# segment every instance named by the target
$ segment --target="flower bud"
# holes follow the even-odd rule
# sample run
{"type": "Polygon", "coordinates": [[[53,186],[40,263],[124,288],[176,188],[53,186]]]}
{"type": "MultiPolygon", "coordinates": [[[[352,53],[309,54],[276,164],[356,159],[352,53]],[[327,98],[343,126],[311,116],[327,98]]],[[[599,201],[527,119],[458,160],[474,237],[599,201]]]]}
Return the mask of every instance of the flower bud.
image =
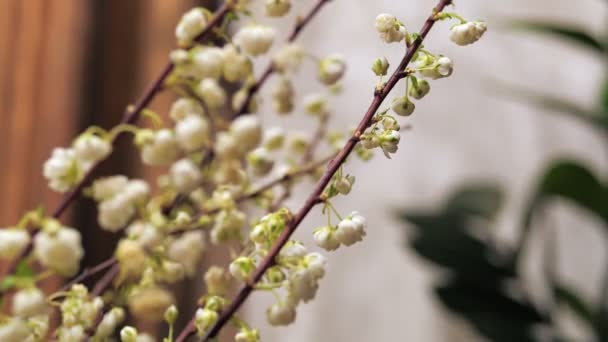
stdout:
{"type": "Polygon", "coordinates": [[[319,64],[318,74],[318,78],[323,84],[328,85],[333,85],[339,81],[342,77],[346,69],[346,64],[343,57],[340,55],[333,55],[321,60],[319,64]]]}
{"type": "Polygon", "coordinates": [[[182,265],[187,275],[191,276],[195,274],[199,262],[206,248],[204,235],[202,231],[190,231],[183,234],[169,244],[167,251],[167,255],[169,259],[182,265]]]}
{"type": "Polygon", "coordinates": [[[273,305],[267,309],[267,318],[269,323],[274,326],[283,326],[288,325],[294,322],[296,315],[295,307],[289,303],[279,303],[273,305]]]}
{"type": "Polygon", "coordinates": [[[412,114],[414,112],[415,108],[415,104],[412,102],[406,97],[399,97],[401,98],[396,98],[393,100],[391,108],[397,115],[404,116],[408,116],[412,114]]]}
{"type": "Polygon", "coordinates": [[[172,305],[165,311],[164,316],[164,320],[170,325],[174,324],[178,316],[178,311],[175,305],[172,305]]]}
{"type": "Polygon", "coordinates": [[[66,192],[72,188],[81,178],[81,171],[78,166],[74,149],[54,148],[51,157],[44,163],[43,172],[44,176],[49,182],[49,186],[54,190],[60,192],[66,192]]]}
{"type": "Polygon", "coordinates": [[[136,342],[137,340],[138,334],[137,330],[133,327],[129,326],[126,326],[121,329],[120,334],[121,342],[136,342]]]}
{"type": "Polygon", "coordinates": [[[153,133],[150,141],[144,142],[141,151],[142,160],[145,164],[153,166],[159,166],[166,165],[174,161],[179,156],[180,152],[179,146],[175,137],[172,131],[167,129],[162,129],[153,133]]]}
{"type": "Polygon", "coordinates": [[[458,45],[463,46],[467,45],[472,44],[479,40],[487,30],[487,24],[482,21],[475,21],[473,22],[468,22],[463,24],[457,25],[451,28],[451,32],[450,39],[458,45]]]}
{"type": "Polygon", "coordinates": [[[224,60],[223,59],[224,54],[222,49],[215,47],[204,47],[202,48],[196,48],[191,52],[192,56],[192,62],[191,69],[193,72],[193,76],[199,79],[211,78],[217,80],[222,76],[224,60]]]}
{"type": "Polygon", "coordinates": [[[266,53],[272,45],[276,34],[276,31],[272,27],[261,25],[250,25],[240,29],[233,37],[233,41],[244,51],[253,56],[257,56],[266,53]]]}
{"type": "Polygon", "coordinates": [[[384,13],[386,14],[381,14],[376,17],[375,25],[376,29],[380,35],[381,39],[387,43],[394,43],[402,41],[407,33],[404,26],[399,22],[395,16],[384,13]]]}
{"type": "Polygon", "coordinates": [[[175,132],[177,141],[182,148],[188,151],[197,151],[208,145],[209,141],[209,125],[206,119],[198,115],[188,115],[177,123],[175,126],[175,132]]]}
{"type": "Polygon", "coordinates": [[[210,78],[206,78],[201,81],[198,85],[196,89],[197,93],[201,96],[204,102],[209,108],[209,109],[216,110],[222,107],[227,102],[227,97],[224,89],[220,86],[216,80],[210,78]]]}
{"type": "Polygon", "coordinates": [[[266,15],[273,17],[280,17],[285,15],[290,10],[291,6],[291,0],[266,0],[265,5],[266,15]]]}
{"type": "Polygon", "coordinates": [[[192,191],[197,188],[200,184],[202,180],[202,176],[200,171],[197,165],[190,159],[184,158],[174,163],[169,170],[169,174],[171,182],[178,192],[183,193],[187,193],[192,191]]]}
{"type": "Polygon", "coordinates": [[[255,264],[252,258],[241,256],[234,260],[229,266],[229,270],[233,277],[244,282],[248,281],[249,278],[255,269],[255,264]]]}
{"type": "Polygon", "coordinates": [[[357,242],[361,241],[366,234],[365,231],[365,219],[355,211],[350,216],[342,220],[338,225],[336,232],[336,239],[346,246],[350,246],[357,242]]]}
{"type": "Polygon", "coordinates": [[[197,35],[201,33],[207,24],[206,16],[203,8],[194,8],[184,14],[176,27],[175,31],[175,35],[180,45],[186,45],[190,44],[197,35]]]}
{"type": "Polygon", "coordinates": [[[388,69],[390,66],[388,59],[386,57],[383,57],[375,59],[372,65],[372,70],[376,76],[383,76],[387,75],[388,71],[388,69]]]}
{"type": "Polygon", "coordinates": [[[262,134],[261,124],[258,116],[254,115],[243,115],[234,120],[231,124],[230,131],[234,136],[241,150],[244,152],[250,151],[254,148],[261,142],[262,134]]]}
{"type": "Polygon", "coordinates": [[[281,148],[284,142],[285,138],[285,133],[281,127],[271,127],[273,128],[266,129],[263,136],[263,147],[270,151],[276,150],[281,148]]]}
{"type": "Polygon", "coordinates": [[[175,101],[170,108],[169,115],[174,121],[178,122],[190,116],[196,115],[200,116],[204,114],[204,110],[200,104],[196,100],[189,98],[182,97],[175,101]]]}
{"type": "Polygon", "coordinates": [[[393,130],[398,131],[400,130],[400,126],[397,121],[396,119],[391,116],[384,116],[381,121],[382,125],[385,130],[393,130]]]}
{"type": "Polygon", "coordinates": [[[223,75],[226,80],[230,82],[236,82],[245,80],[252,75],[253,66],[249,58],[239,53],[234,45],[229,44],[223,47],[223,58],[224,60],[223,75]]]}
{"type": "Polygon", "coordinates": [[[65,227],[61,227],[57,232],[48,232],[44,230],[35,235],[34,242],[34,254],[38,262],[44,266],[51,269],[60,275],[69,277],[75,274],[78,270],[81,260],[84,255],[84,251],[81,242],[81,236],[79,231],[73,228],[65,227]]]}
{"type": "Polygon", "coordinates": [[[149,288],[145,288],[138,292],[130,298],[128,303],[130,311],[136,318],[151,322],[159,321],[163,319],[164,313],[168,307],[175,303],[175,299],[172,294],[168,291],[159,287],[151,287],[149,288]]]}
{"type": "Polygon", "coordinates": [[[253,172],[253,174],[260,177],[268,174],[272,169],[274,165],[274,161],[271,157],[269,152],[264,148],[258,148],[250,152],[247,156],[247,160],[250,167],[253,172]]]}
{"type": "Polygon", "coordinates": [[[350,175],[340,178],[336,183],[336,188],[340,193],[344,195],[348,195],[350,192],[355,181],[355,177],[350,175]]]}
{"type": "Polygon", "coordinates": [[[12,303],[12,313],[17,316],[24,318],[45,314],[47,309],[45,294],[39,289],[34,287],[20,290],[14,295],[12,303]]]}
{"type": "Polygon", "coordinates": [[[230,278],[227,272],[223,269],[217,266],[211,266],[206,272],[204,278],[208,293],[216,295],[222,295],[226,293],[229,287],[230,283],[230,278]]]}
{"type": "MultiPolygon", "coordinates": [[[[254,329],[242,329],[242,330],[238,332],[235,336],[235,342],[259,342],[260,340],[259,331],[254,329]]],[[[273,1],[275,0],[271,0],[269,1],[273,1]]]]}
{"type": "Polygon", "coordinates": [[[73,146],[74,148],[75,157],[85,170],[91,167],[93,163],[106,158],[112,151],[112,146],[110,142],[98,136],[87,134],[88,135],[83,135],[76,139],[73,146]]]}
{"type": "Polygon", "coordinates": [[[139,279],[144,271],[147,257],[143,247],[137,242],[133,240],[124,239],[119,242],[115,254],[120,267],[122,274],[131,279],[139,279]]]}
{"type": "Polygon", "coordinates": [[[326,226],[315,229],[313,237],[316,244],[327,251],[333,251],[339,248],[340,243],[335,237],[334,231],[335,231],[333,227],[329,226],[326,226]]]}
{"type": "Polygon", "coordinates": [[[30,236],[28,232],[24,229],[14,228],[2,228],[0,231],[0,259],[11,260],[19,255],[24,248],[29,244],[30,240],[30,236]]]}
{"type": "Polygon", "coordinates": [[[299,44],[295,43],[289,43],[281,48],[273,57],[273,66],[280,72],[284,73],[290,71],[296,71],[301,64],[305,56],[305,52],[299,44]]]}
{"type": "Polygon", "coordinates": [[[412,85],[409,91],[409,95],[414,98],[419,100],[426,96],[430,91],[430,85],[428,81],[424,80],[417,80],[417,82],[416,83],[412,83],[412,85]]]}
{"type": "Polygon", "coordinates": [[[213,326],[219,317],[217,312],[210,310],[206,308],[198,308],[195,314],[195,325],[197,332],[199,336],[203,336],[209,328],[213,326]]]}
{"type": "Polygon", "coordinates": [[[305,109],[309,114],[314,115],[318,115],[323,114],[326,110],[327,101],[324,95],[313,93],[315,94],[310,94],[306,96],[303,100],[305,109]]]}

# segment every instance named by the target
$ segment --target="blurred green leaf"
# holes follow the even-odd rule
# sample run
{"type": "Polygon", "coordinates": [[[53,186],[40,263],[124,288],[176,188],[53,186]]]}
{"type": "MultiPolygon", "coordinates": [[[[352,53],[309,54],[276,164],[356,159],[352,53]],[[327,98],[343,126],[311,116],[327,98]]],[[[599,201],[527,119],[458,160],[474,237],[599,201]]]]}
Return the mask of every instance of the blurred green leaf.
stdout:
{"type": "Polygon", "coordinates": [[[541,200],[546,197],[555,196],[567,199],[589,210],[597,215],[608,223],[608,190],[604,186],[589,170],[575,162],[569,161],[561,161],[554,165],[545,173],[536,197],[541,200]]]}
{"type": "Polygon", "coordinates": [[[19,262],[15,270],[15,276],[22,278],[32,278],[35,274],[31,267],[28,264],[24,259],[23,261],[19,262]]]}
{"type": "Polygon", "coordinates": [[[545,321],[542,315],[532,306],[521,302],[508,296],[497,287],[490,287],[478,282],[472,282],[458,278],[454,278],[447,283],[437,287],[435,291],[442,303],[452,311],[461,315],[469,321],[479,333],[496,342],[511,342],[516,341],[521,342],[534,341],[531,332],[533,326],[545,321]]]}
{"type": "Polygon", "coordinates": [[[584,321],[589,324],[593,327],[594,321],[594,312],[575,292],[568,288],[562,285],[557,284],[553,286],[553,290],[554,296],[558,304],[564,305],[570,309],[574,313],[584,321]]]}
{"type": "Polygon", "coordinates": [[[524,30],[537,32],[547,34],[573,42],[585,47],[586,47],[599,53],[605,53],[608,49],[602,42],[580,28],[560,24],[556,23],[536,21],[516,21],[512,23],[513,28],[524,30]]]}
{"type": "Polygon", "coordinates": [[[446,204],[446,210],[472,216],[479,216],[488,219],[493,218],[498,212],[502,204],[503,198],[502,194],[498,187],[482,184],[478,184],[476,185],[470,185],[463,187],[452,195],[448,200],[446,204]]]}

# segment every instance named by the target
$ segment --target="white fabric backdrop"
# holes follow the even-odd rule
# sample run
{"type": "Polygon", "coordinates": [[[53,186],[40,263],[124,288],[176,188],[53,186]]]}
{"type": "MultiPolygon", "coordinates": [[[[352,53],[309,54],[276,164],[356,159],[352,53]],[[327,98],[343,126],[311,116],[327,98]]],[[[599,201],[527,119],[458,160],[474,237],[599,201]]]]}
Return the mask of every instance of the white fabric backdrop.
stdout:
{"type": "MultiPolygon", "coordinates": [[[[463,180],[493,179],[509,189],[509,200],[498,231],[507,239],[512,239],[526,191],[550,159],[560,156],[574,156],[601,170],[606,170],[606,154],[599,136],[578,124],[524,104],[508,100],[493,91],[492,80],[502,80],[559,95],[588,105],[593,101],[602,73],[601,61],[564,43],[542,37],[507,32],[500,28],[506,19],[523,17],[553,19],[583,25],[599,35],[606,17],[606,6],[599,0],[508,0],[462,0],[457,2],[458,12],[471,19],[483,18],[489,22],[490,30],[481,42],[469,48],[458,47],[448,40],[448,24],[438,24],[427,43],[429,50],[446,54],[454,59],[456,68],[452,78],[432,83],[431,95],[420,103],[414,117],[404,121],[413,125],[413,130],[402,135],[399,154],[390,162],[378,154],[372,165],[353,160],[346,169],[358,177],[355,189],[349,198],[338,203],[342,211],[358,210],[366,215],[369,223],[368,236],[363,243],[329,255],[330,266],[315,302],[300,306],[296,323],[288,328],[271,328],[265,322],[264,308],[273,301],[272,295],[254,293],[246,311],[253,325],[261,328],[264,340],[269,342],[350,341],[476,341],[458,320],[443,311],[431,296],[430,283],[434,276],[429,268],[404,249],[404,229],[394,218],[394,208],[416,208],[433,206],[463,180]]],[[[374,19],[379,12],[398,14],[410,31],[417,31],[436,1],[414,0],[357,1],[335,0],[330,3],[303,35],[300,42],[315,54],[321,56],[336,52],[344,53],[349,64],[349,70],[344,82],[344,94],[333,102],[337,127],[355,124],[369,104],[375,79],[368,67],[375,57],[386,55],[395,65],[403,52],[401,47],[385,45],[379,41],[373,27],[374,19]]],[[[568,207],[563,207],[565,212],[551,218],[566,249],[559,258],[563,273],[592,297],[599,278],[598,266],[606,257],[598,230],[581,228],[575,232],[573,228],[589,222],[568,207]]],[[[268,114],[265,123],[294,127],[313,127],[310,119],[302,115],[284,119],[268,114]]],[[[318,89],[312,66],[308,64],[300,74],[297,88],[300,94],[318,89]]],[[[323,223],[317,212],[304,222],[296,236],[310,244],[311,229],[323,223]]],[[[303,188],[289,205],[296,210],[301,203],[307,188],[303,188]]],[[[294,12],[301,13],[315,1],[299,1],[294,12]]],[[[289,27],[294,18],[271,21],[289,27]]],[[[532,277],[535,286],[543,285],[532,277]]]]}

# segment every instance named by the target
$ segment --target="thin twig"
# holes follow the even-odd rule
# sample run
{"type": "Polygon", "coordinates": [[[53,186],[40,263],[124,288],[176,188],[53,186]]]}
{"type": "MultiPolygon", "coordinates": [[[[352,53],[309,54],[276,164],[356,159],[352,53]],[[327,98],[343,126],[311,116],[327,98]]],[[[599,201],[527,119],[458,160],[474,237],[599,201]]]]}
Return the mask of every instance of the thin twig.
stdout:
{"type": "MultiPolygon", "coordinates": [[[[432,14],[426,21],[421,30],[419,35],[408,50],[398,67],[386,84],[381,89],[376,91],[372,102],[353,135],[338,154],[335,159],[330,162],[327,169],[302,207],[290,222],[274,244],[272,248],[254,272],[250,280],[243,286],[229,306],[223,311],[217,321],[201,340],[208,341],[217,336],[220,331],[247,299],[254,288],[253,284],[257,284],[261,279],[268,268],[274,265],[276,257],[300,224],[312,209],[319,202],[319,198],[324,190],[340,167],[346,160],[360,139],[361,134],[371,125],[374,116],[380,106],[397,83],[404,77],[402,72],[409,64],[436,21],[435,15],[443,10],[447,5],[451,4],[452,0],[440,0],[438,5],[434,9],[432,14]]],[[[175,342],[182,342],[195,332],[195,318],[193,317],[188,324],[181,332],[175,342]]]]}
{"type": "Polygon", "coordinates": [[[69,282],[64,285],[60,291],[65,291],[69,290],[69,288],[75,284],[77,284],[94,275],[114,265],[118,262],[115,257],[112,257],[95,266],[90,268],[86,268],[76,277],[69,282]]]}

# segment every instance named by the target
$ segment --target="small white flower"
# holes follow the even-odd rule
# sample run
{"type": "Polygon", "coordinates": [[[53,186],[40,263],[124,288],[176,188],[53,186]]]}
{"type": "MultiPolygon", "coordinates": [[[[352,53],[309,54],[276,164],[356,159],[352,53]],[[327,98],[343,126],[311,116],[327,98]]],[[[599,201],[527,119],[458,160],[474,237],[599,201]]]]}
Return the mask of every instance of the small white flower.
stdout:
{"type": "Polygon", "coordinates": [[[176,139],[182,148],[188,151],[196,151],[201,149],[209,143],[209,125],[206,119],[198,115],[189,115],[176,124],[175,129],[176,139]]]}
{"type": "Polygon", "coordinates": [[[153,133],[152,139],[143,145],[141,152],[142,161],[147,165],[156,166],[166,165],[176,160],[180,153],[179,146],[173,132],[167,129],[162,129],[153,133]]]}
{"type": "Polygon", "coordinates": [[[318,78],[323,84],[328,85],[333,85],[339,81],[342,77],[346,69],[346,63],[342,55],[333,55],[321,60],[319,64],[318,74],[318,78]]]}
{"type": "Polygon", "coordinates": [[[412,85],[409,91],[409,95],[414,98],[419,100],[425,97],[430,91],[430,85],[428,81],[424,80],[417,80],[417,84],[415,87],[412,83],[412,85]]]}
{"type": "Polygon", "coordinates": [[[136,342],[138,337],[138,333],[136,329],[136,328],[130,326],[126,326],[121,329],[120,333],[120,337],[122,342],[136,342]]]}
{"type": "Polygon", "coordinates": [[[283,258],[301,258],[305,256],[308,252],[305,246],[300,242],[291,240],[283,247],[279,255],[283,258]]]}
{"type": "Polygon", "coordinates": [[[256,95],[252,93],[250,97],[250,92],[248,87],[243,87],[233,95],[232,100],[232,107],[235,112],[239,112],[244,105],[246,101],[248,101],[247,106],[243,109],[248,113],[255,113],[258,108],[258,100],[256,95]]]}
{"type": "Polygon", "coordinates": [[[94,337],[94,340],[99,341],[105,340],[109,338],[113,334],[116,327],[124,321],[125,315],[124,309],[118,307],[114,307],[109,312],[104,315],[101,321],[97,327],[94,337]]]}
{"type": "Polygon", "coordinates": [[[92,164],[107,157],[112,151],[112,145],[106,140],[94,135],[85,135],[76,139],[74,143],[74,150],[76,158],[84,170],[89,169],[92,164]]]}
{"type": "Polygon", "coordinates": [[[400,139],[400,135],[398,131],[385,131],[380,135],[379,140],[380,146],[384,152],[385,156],[390,157],[389,154],[397,152],[400,139]]]}
{"type": "Polygon", "coordinates": [[[372,70],[376,76],[383,76],[387,75],[390,64],[387,58],[385,57],[381,57],[383,58],[379,58],[375,59],[372,65],[372,70]]]}
{"type": "Polygon", "coordinates": [[[294,90],[292,82],[288,78],[284,77],[280,77],[275,83],[272,88],[272,92],[274,107],[275,111],[280,114],[285,114],[293,111],[294,105],[293,100],[294,94],[294,90]]]}
{"type": "Polygon", "coordinates": [[[458,45],[463,46],[475,43],[480,39],[487,30],[487,24],[482,21],[474,21],[458,25],[451,28],[451,32],[450,39],[458,45]]]}
{"type": "Polygon", "coordinates": [[[147,182],[143,180],[137,179],[133,179],[128,182],[126,186],[121,193],[121,196],[124,196],[126,200],[135,205],[144,205],[148,199],[150,195],[150,188],[147,182]]]}
{"type": "Polygon", "coordinates": [[[175,35],[177,39],[179,44],[185,45],[190,44],[197,35],[201,33],[206,26],[207,22],[203,8],[194,8],[184,14],[176,27],[175,31],[175,35]]]}
{"type": "Polygon", "coordinates": [[[438,79],[448,77],[453,73],[453,63],[451,59],[444,56],[440,56],[434,63],[434,64],[429,67],[425,67],[419,71],[424,76],[433,79],[438,79]]]}
{"type": "Polygon", "coordinates": [[[202,180],[202,176],[200,171],[196,164],[190,159],[186,158],[178,161],[174,163],[171,167],[169,171],[171,182],[179,192],[184,193],[189,192],[193,190],[200,184],[202,180]]]}
{"type": "Polygon", "coordinates": [[[0,323],[0,341],[27,341],[30,334],[30,330],[27,324],[23,319],[16,317],[11,317],[0,323]]]}
{"type": "Polygon", "coordinates": [[[103,229],[112,232],[117,232],[126,226],[136,213],[136,207],[124,196],[120,194],[112,198],[102,201],[98,206],[98,222],[103,229]]]}
{"type": "Polygon", "coordinates": [[[30,237],[29,233],[25,229],[13,228],[2,228],[0,231],[0,259],[4,259],[11,260],[18,256],[22,251],[30,242],[30,237]]]}
{"type": "Polygon", "coordinates": [[[183,49],[175,49],[170,52],[169,57],[170,61],[176,65],[182,65],[187,63],[190,61],[190,57],[187,50],[183,49]]]}
{"type": "Polygon", "coordinates": [[[395,16],[388,14],[384,13],[377,16],[376,18],[375,25],[376,29],[380,34],[381,39],[387,43],[394,43],[402,41],[406,35],[406,31],[404,26],[399,22],[395,16]]]}
{"type": "Polygon", "coordinates": [[[244,282],[248,281],[249,278],[255,269],[255,264],[252,258],[242,256],[232,261],[229,267],[229,271],[234,278],[244,282]]]}
{"type": "Polygon", "coordinates": [[[385,130],[393,130],[398,131],[400,130],[400,126],[395,118],[394,118],[390,116],[384,116],[381,121],[382,125],[385,130]]]}
{"type": "Polygon", "coordinates": [[[248,78],[252,73],[252,64],[249,58],[239,53],[235,46],[231,44],[227,44],[229,45],[224,46],[223,51],[224,67],[223,65],[223,76],[227,81],[232,82],[242,81],[248,78]]]}
{"type": "Polygon", "coordinates": [[[110,198],[114,196],[123,190],[127,186],[128,182],[128,177],[121,175],[112,176],[101,178],[94,181],[91,188],[93,198],[98,201],[102,201],[110,198]]]}
{"type": "Polygon", "coordinates": [[[227,160],[237,158],[240,152],[238,142],[234,135],[228,132],[221,131],[217,134],[215,143],[214,150],[217,156],[223,159],[227,160]]]}
{"type": "Polygon", "coordinates": [[[81,178],[81,171],[78,166],[74,149],[56,148],[53,149],[51,157],[45,162],[43,169],[44,177],[48,179],[50,187],[54,190],[60,192],[66,192],[72,188],[81,178]]]}
{"type": "Polygon", "coordinates": [[[408,116],[412,114],[414,112],[415,108],[415,104],[406,97],[398,97],[400,98],[395,98],[392,102],[391,108],[397,115],[404,116],[408,116]]]}
{"type": "Polygon", "coordinates": [[[79,265],[84,253],[81,243],[81,236],[78,230],[67,227],[61,227],[58,231],[52,232],[42,231],[35,236],[34,241],[34,254],[36,258],[42,265],[51,269],[62,276],[72,276],[78,271],[79,265]]]}
{"type": "Polygon", "coordinates": [[[184,268],[186,274],[190,276],[194,274],[204,251],[205,251],[205,241],[203,231],[192,231],[184,234],[180,237],[172,242],[169,246],[167,254],[170,259],[181,264],[184,268]]]}
{"type": "Polygon", "coordinates": [[[336,183],[336,188],[340,193],[344,195],[348,195],[352,189],[352,187],[355,181],[355,177],[351,175],[347,175],[345,176],[340,178],[336,183]]]}
{"type": "Polygon", "coordinates": [[[369,149],[373,149],[380,146],[380,140],[377,136],[369,134],[366,134],[362,136],[361,143],[364,148],[369,149]]]}
{"type": "Polygon", "coordinates": [[[199,116],[204,114],[204,110],[200,104],[196,100],[189,98],[182,97],[175,101],[172,105],[169,112],[169,116],[176,122],[193,115],[199,115],[199,116]]]}
{"type": "Polygon", "coordinates": [[[361,241],[366,234],[365,230],[366,224],[365,218],[356,212],[352,212],[348,217],[344,219],[340,222],[336,231],[336,239],[346,246],[351,246],[357,242],[361,241]]]}
{"type": "Polygon", "coordinates": [[[224,90],[218,83],[215,79],[207,78],[201,81],[198,85],[196,89],[197,93],[201,96],[206,105],[211,109],[216,110],[223,106],[227,100],[227,96],[224,90]]]}
{"type": "Polygon", "coordinates": [[[224,294],[228,289],[230,284],[230,280],[229,275],[224,269],[217,266],[210,266],[206,272],[204,278],[207,289],[210,294],[224,294]]]}
{"type": "Polygon", "coordinates": [[[292,273],[289,278],[288,285],[288,292],[297,302],[302,301],[306,303],[314,299],[319,287],[318,283],[318,279],[315,274],[306,269],[301,269],[292,273]]]}
{"type": "Polygon", "coordinates": [[[296,311],[294,306],[290,303],[281,302],[273,305],[267,309],[267,319],[270,324],[274,326],[285,326],[293,323],[296,317],[296,311]]]}
{"type": "Polygon", "coordinates": [[[154,247],[162,243],[163,238],[158,229],[153,225],[144,221],[136,221],[130,225],[126,230],[129,238],[132,238],[145,248],[149,248],[154,247]]]}
{"type": "Polygon", "coordinates": [[[47,310],[46,299],[45,294],[40,289],[33,287],[35,288],[28,288],[18,291],[14,296],[12,302],[12,313],[17,316],[24,318],[45,314],[47,310]]]}
{"type": "Polygon", "coordinates": [[[144,272],[147,257],[146,253],[142,245],[135,240],[126,239],[122,239],[118,244],[116,248],[115,255],[120,267],[122,274],[129,277],[131,279],[139,279],[144,272]]]}
{"type": "Polygon", "coordinates": [[[215,223],[211,233],[212,243],[217,244],[224,241],[240,239],[241,231],[246,222],[246,216],[242,211],[232,209],[230,210],[222,210],[215,218],[215,223]]]}
{"type": "Polygon", "coordinates": [[[163,319],[164,313],[166,309],[175,303],[175,298],[171,292],[166,289],[155,286],[144,288],[129,297],[128,305],[130,312],[139,320],[151,322],[157,322],[163,319]]]}
{"type": "Polygon", "coordinates": [[[325,269],[327,265],[326,258],[322,254],[315,252],[307,254],[305,258],[305,262],[307,266],[307,270],[314,279],[318,280],[322,278],[325,274],[325,269]]]}
{"type": "Polygon", "coordinates": [[[339,248],[340,242],[336,239],[335,234],[335,229],[330,226],[326,226],[315,229],[313,237],[316,244],[327,251],[333,251],[339,248]]]}
{"type": "Polygon", "coordinates": [[[266,15],[273,17],[279,17],[283,16],[288,13],[291,7],[291,0],[266,0],[265,5],[266,15]]]}
{"type": "Polygon", "coordinates": [[[309,114],[314,115],[318,115],[322,114],[326,111],[327,101],[326,97],[321,94],[315,93],[304,96],[303,101],[305,109],[309,114]]]}
{"type": "Polygon", "coordinates": [[[222,49],[215,47],[203,47],[195,49],[192,53],[192,64],[191,68],[194,72],[194,76],[199,79],[209,78],[218,79],[222,76],[224,60],[223,61],[224,54],[222,49]]]}
{"type": "Polygon", "coordinates": [[[250,25],[240,29],[233,37],[233,41],[245,52],[253,56],[257,56],[266,53],[272,45],[276,34],[276,31],[272,27],[261,25],[250,25]]]}
{"type": "Polygon", "coordinates": [[[261,141],[262,135],[262,130],[260,120],[257,115],[243,115],[233,121],[230,126],[230,131],[238,143],[239,147],[243,152],[247,152],[258,146],[261,141]]]}
{"type": "Polygon", "coordinates": [[[217,312],[206,308],[198,308],[195,314],[195,325],[197,332],[199,336],[203,336],[207,330],[213,326],[218,319],[219,316],[217,312]]]}
{"type": "Polygon", "coordinates": [[[247,156],[247,160],[250,167],[253,172],[253,174],[259,177],[267,175],[272,169],[274,165],[274,161],[271,156],[269,152],[266,148],[257,148],[249,153],[247,156]]]}
{"type": "Polygon", "coordinates": [[[285,134],[284,130],[280,127],[272,127],[265,130],[263,137],[263,145],[266,149],[271,151],[279,149],[282,147],[285,140],[285,134]]]}
{"type": "Polygon", "coordinates": [[[259,342],[260,340],[259,331],[254,329],[246,329],[238,332],[235,336],[235,342],[259,342]]]}
{"type": "Polygon", "coordinates": [[[303,60],[305,56],[305,51],[299,44],[295,43],[289,43],[281,48],[273,57],[273,64],[276,69],[280,72],[297,71],[303,60]]]}

